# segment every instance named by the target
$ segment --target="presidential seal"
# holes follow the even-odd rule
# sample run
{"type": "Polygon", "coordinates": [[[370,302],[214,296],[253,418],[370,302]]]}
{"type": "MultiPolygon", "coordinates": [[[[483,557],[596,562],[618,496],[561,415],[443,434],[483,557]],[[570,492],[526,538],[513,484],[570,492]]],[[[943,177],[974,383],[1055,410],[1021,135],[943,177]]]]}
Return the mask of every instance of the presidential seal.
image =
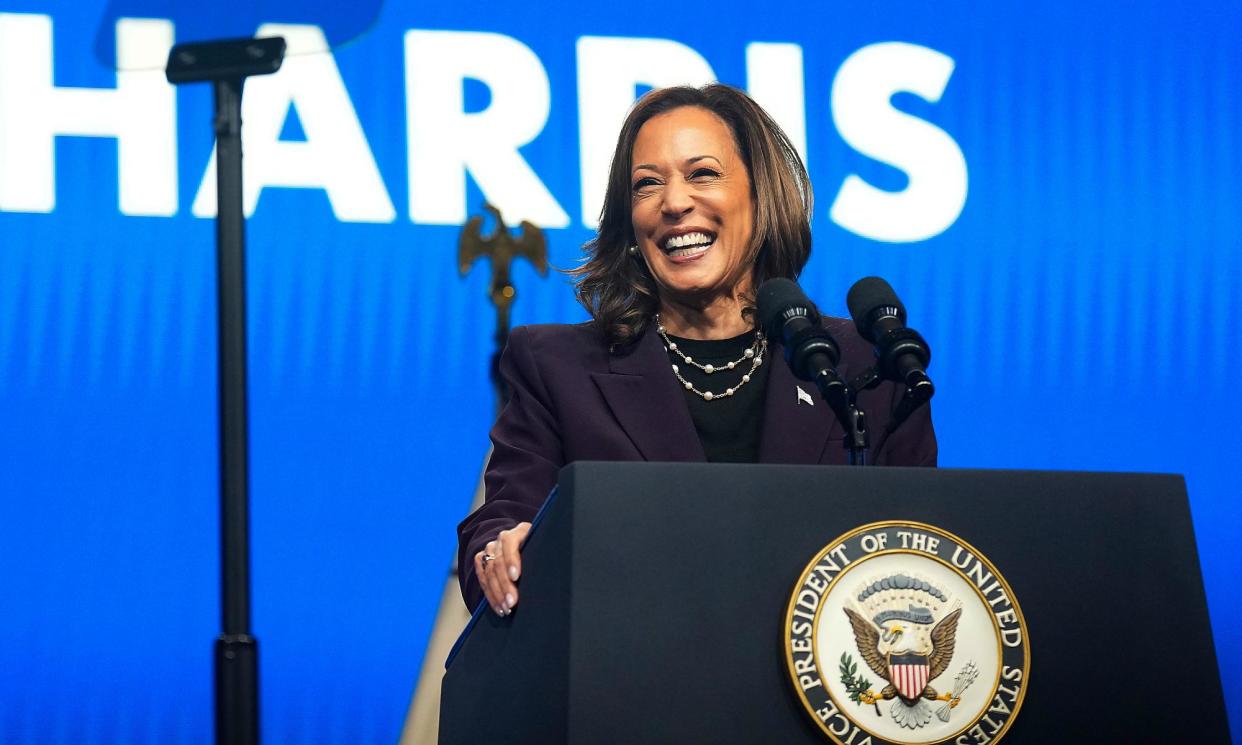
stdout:
{"type": "Polygon", "coordinates": [[[787,666],[796,693],[819,728],[838,745],[922,745],[927,744],[980,745],[1001,739],[1015,719],[1028,686],[1029,652],[1025,622],[1013,591],[997,569],[976,549],[951,533],[923,523],[892,521],[865,525],[832,541],[806,566],[791,596],[783,626],[787,666]]]}

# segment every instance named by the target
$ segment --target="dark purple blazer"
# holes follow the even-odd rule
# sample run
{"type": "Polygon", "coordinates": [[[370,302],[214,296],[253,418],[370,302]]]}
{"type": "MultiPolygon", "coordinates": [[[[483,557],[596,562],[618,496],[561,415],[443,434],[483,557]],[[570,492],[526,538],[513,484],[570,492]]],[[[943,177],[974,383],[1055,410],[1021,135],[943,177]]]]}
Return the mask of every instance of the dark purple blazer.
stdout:
{"type": "MultiPolygon", "coordinates": [[[[586,324],[524,326],[513,330],[500,362],[500,372],[511,388],[511,396],[490,433],[494,447],[485,474],[486,502],[458,526],[460,579],[466,604],[473,609],[483,597],[474,572],[473,557],[502,530],[533,518],[557,480],[559,468],[575,460],[705,462],[705,456],[685,399],[685,392],[672,373],[669,358],[657,334],[650,330],[625,351],[612,354],[600,333],[586,324]]],[[[781,345],[773,344],[765,364],[770,364],[758,458],[761,463],[814,464],[844,464],[843,430],[812,384],[797,380],[785,361],[781,345]],[[800,400],[799,387],[813,398],[814,406],[800,400]]],[[[873,464],[935,466],[937,447],[928,407],[923,406],[869,457],[873,464]]],[[[860,337],[850,320],[827,318],[825,325],[841,347],[842,359],[838,371],[848,380],[873,364],[872,346],[860,337]]],[[[904,388],[887,382],[858,396],[873,433],[882,433],[904,388]]]]}

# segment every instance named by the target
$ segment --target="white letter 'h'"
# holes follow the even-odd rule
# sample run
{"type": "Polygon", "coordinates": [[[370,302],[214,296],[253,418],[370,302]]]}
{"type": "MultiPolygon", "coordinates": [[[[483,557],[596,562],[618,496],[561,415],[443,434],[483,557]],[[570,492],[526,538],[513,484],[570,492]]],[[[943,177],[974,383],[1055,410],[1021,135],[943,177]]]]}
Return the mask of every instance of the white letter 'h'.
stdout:
{"type": "Polygon", "coordinates": [[[55,208],[55,139],[56,135],[114,137],[118,140],[119,210],[126,215],[172,216],[177,210],[176,92],[164,79],[163,66],[173,42],[173,25],[170,21],[150,19],[120,19],[116,27],[117,71],[115,89],[57,87],[53,86],[52,19],[45,15],[0,13],[0,210],[47,213],[55,208]]]}

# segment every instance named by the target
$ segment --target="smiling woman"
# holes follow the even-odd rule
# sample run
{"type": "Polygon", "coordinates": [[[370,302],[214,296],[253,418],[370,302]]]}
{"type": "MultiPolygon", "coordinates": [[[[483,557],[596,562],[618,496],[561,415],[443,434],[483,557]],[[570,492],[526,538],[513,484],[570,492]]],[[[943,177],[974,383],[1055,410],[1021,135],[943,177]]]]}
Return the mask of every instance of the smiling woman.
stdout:
{"type": "MultiPolygon", "coordinates": [[[[578,298],[591,312],[597,327],[615,343],[623,345],[638,337],[659,310],[679,332],[684,324],[705,320],[691,308],[703,308],[707,317],[724,321],[736,330],[742,318],[736,311],[751,308],[755,287],[773,276],[796,278],[809,257],[812,242],[808,218],[812,207],[812,188],[798,153],[775,121],[744,92],[716,83],[700,89],[681,87],[653,91],[637,103],[622,128],[612,163],[598,235],[586,248],[587,260],[575,273],[579,276],[578,298]],[[690,272],[668,272],[682,255],[669,252],[668,240],[698,229],[714,241],[706,253],[717,253],[709,263],[690,272]],[[645,263],[635,263],[625,249],[636,245],[645,263]]],[[[685,248],[678,240],[671,248],[685,248]]]]}
{"type": "MultiPolygon", "coordinates": [[[[586,261],[571,273],[578,278],[578,298],[594,318],[588,325],[519,327],[512,332],[500,366],[512,394],[492,431],[493,451],[486,472],[486,503],[459,525],[459,562],[464,599],[473,608],[483,597],[498,616],[510,615],[518,603],[522,569],[520,549],[535,515],[564,465],[577,460],[711,461],[820,464],[845,462],[841,430],[827,406],[813,406],[779,352],[755,324],[754,290],[770,277],[797,278],[810,253],[811,186],[797,152],[775,122],[741,90],[715,83],[702,88],[679,87],[653,91],[637,102],[624,122],[613,158],[598,235],[585,246],[586,261]]],[[[876,464],[935,465],[937,452],[928,409],[924,406],[871,456],[876,464]]],[[[846,320],[823,320],[841,347],[840,373],[849,377],[871,363],[871,348],[846,320]]],[[[903,387],[888,382],[858,397],[872,427],[883,428],[903,387]]]]}

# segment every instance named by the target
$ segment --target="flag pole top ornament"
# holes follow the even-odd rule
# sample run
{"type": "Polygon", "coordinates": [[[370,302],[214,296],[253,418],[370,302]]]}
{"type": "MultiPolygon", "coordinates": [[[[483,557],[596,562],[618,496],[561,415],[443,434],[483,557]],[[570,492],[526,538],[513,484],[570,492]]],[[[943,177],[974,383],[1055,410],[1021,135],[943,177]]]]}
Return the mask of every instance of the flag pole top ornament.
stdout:
{"type": "Polygon", "coordinates": [[[807,565],[792,592],[783,626],[786,665],[798,699],[827,738],[839,745],[932,745],[959,742],[996,742],[1008,731],[1022,704],[1029,682],[1030,656],[1026,623],[1012,589],[996,567],[978,550],[957,536],[934,526],[910,521],[886,521],[861,526],[829,542],[807,565]]]}
{"type": "Polygon", "coordinates": [[[489,296],[497,311],[497,337],[507,334],[509,326],[509,309],[517,295],[510,278],[510,267],[515,258],[526,258],[542,277],[548,274],[547,244],[542,230],[529,221],[521,221],[521,232],[515,237],[505,223],[500,211],[491,204],[485,203],[482,208],[494,218],[494,230],[487,236],[483,235],[483,216],[477,215],[471,218],[463,228],[458,245],[458,265],[460,274],[464,277],[479,258],[488,257],[491,264],[491,281],[489,287],[489,296]]]}
{"type": "Polygon", "coordinates": [[[524,258],[531,263],[540,276],[547,276],[549,267],[545,234],[539,227],[528,221],[521,221],[519,233],[515,236],[504,222],[501,211],[489,203],[484,203],[483,208],[494,219],[494,227],[490,234],[484,236],[483,229],[484,218],[481,214],[471,217],[462,230],[459,239],[457,256],[459,273],[464,278],[479,259],[489,258],[491,273],[488,294],[496,313],[493,351],[490,364],[490,376],[496,395],[497,413],[507,400],[509,392],[499,372],[500,355],[506,346],[511,324],[511,307],[517,295],[510,273],[511,265],[516,258],[524,258]]]}

